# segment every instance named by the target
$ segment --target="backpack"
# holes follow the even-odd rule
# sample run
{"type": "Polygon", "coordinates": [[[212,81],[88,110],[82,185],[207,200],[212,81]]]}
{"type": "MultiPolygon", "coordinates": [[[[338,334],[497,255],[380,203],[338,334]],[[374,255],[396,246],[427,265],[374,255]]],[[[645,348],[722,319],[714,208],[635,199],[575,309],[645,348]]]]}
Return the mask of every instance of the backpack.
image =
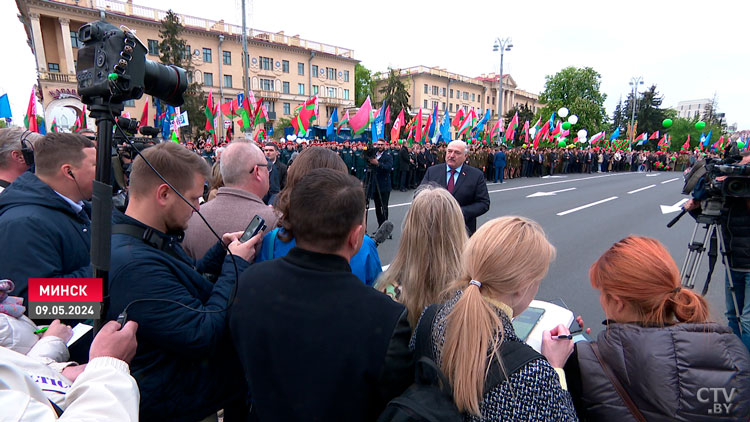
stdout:
{"type": "MultiPolygon", "coordinates": [[[[438,311],[442,305],[431,305],[425,311],[416,330],[415,347],[415,381],[405,392],[391,400],[378,418],[378,422],[428,422],[463,421],[463,416],[454,403],[450,383],[433,359],[431,335],[433,323],[438,311]]],[[[509,341],[501,343],[500,352],[506,373],[510,376],[531,361],[545,358],[529,346],[523,343],[509,341]]],[[[485,392],[501,384],[506,379],[497,361],[493,360],[484,388],[485,392]]]]}

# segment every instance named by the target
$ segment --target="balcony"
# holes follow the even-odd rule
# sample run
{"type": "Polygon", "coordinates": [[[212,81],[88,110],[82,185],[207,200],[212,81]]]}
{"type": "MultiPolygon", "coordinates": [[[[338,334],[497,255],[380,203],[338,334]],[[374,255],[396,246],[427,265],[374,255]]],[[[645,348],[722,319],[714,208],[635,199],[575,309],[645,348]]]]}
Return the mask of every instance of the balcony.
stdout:
{"type": "Polygon", "coordinates": [[[39,72],[39,78],[41,81],[45,81],[61,83],[66,83],[77,84],[77,80],[75,75],[71,74],[67,74],[52,72],[39,72]]]}

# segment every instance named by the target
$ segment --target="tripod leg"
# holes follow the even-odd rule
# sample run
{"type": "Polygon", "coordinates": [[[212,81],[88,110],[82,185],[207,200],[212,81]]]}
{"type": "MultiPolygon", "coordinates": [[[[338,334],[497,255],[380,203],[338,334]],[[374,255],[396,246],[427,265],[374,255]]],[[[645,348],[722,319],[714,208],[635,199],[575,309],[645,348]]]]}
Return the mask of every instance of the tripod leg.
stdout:
{"type": "Polygon", "coordinates": [[[735,315],[740,337],[743,335],[743,331],[740,319],[740,309],[738,306],[738,302],[734,284],[728,261],[726,254],[726,248],[721,230],[717,230],[717,235],[722,259],[725,269],[725,274],[727,282],[731,295],[734,306],[735,315]]]}
{"type": "MultiPolygon", "coordinates": [[[[689,246],[688,256],[690,260],[686,260],[685,266],[687,269],[683,275],[683,285],[688,288],[693,289],[695,285],[695,281],[693,279],[693,275],[699,270],[706,242],[710,238],[712,231],[712,226],[706,224],[706,230],[702,242],[696,241],[695,238],[695,234],[689,246]]],[[[697,232],[697,225],[696,230],[697,232]]]]}
{"type": "Polygon", "coordinates": [[[717,258],[717,234],[719,231],[715,225],[712,231],[712,235],[709,240],[708,256],[709,258],[709,266],[706,279],[702,293],[704,297],[708,290],[709,284],[710,283],[715,266],[717,258]]]}

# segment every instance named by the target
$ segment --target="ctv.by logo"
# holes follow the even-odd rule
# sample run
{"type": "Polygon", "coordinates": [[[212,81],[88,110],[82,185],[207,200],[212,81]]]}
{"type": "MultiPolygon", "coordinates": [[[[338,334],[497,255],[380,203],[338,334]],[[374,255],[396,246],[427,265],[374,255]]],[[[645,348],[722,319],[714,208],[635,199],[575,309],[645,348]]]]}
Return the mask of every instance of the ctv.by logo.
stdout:
{"type": "Polygon", "coordinates": [[[714,405],[708,409],[708,414],[716,415],[729,414],[735,404],[732,403],[737,395],[737,389],[735,388],[728,389],[723,387],[702,387],[697,392],[697,398],[699,402],[704,404],[711,403],[714,405]]]}

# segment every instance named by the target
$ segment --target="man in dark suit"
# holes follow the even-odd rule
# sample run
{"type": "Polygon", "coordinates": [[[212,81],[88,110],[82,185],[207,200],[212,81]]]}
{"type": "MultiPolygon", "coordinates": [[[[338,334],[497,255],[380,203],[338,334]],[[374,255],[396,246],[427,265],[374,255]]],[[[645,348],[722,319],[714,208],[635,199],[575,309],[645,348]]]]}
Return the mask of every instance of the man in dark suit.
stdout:
{"type": "Polygon", "coordinates": [[[380,138],[375,145],[377,149],[375,158],[370,159],[368,171],[371,175],[370,178],[371,182],[370,184],[367,199],[372,198],[374,201],[377,221],[379,226],[388,219],[388,207],[391,190],[391,175],[393,164],[392,156],[385,151],[385,140],[380,138]]]}
{"type": "Polygon", "coordinates": [[[411,332],[405,307],[363,283],[352,273],[349,262],[359,249],[364,235],[364,195],[360,182],[353,177],[331,169],[314,169],[292,188],[287,219],[297,244],[284,258],[254,264],[240,276],[235,302],[230,311],[229,327],[248,385],[253,414],[250,420],[271,421],[374,421],[390,399],[402,393],[414,378],[412,355],[408,347],[411,332]]]}
{"type": "Polygon", "coordinates": [[[410,156],[409,151],[406,144],[402,144],[402,145],[399,151],[399,158],[400,180],[399,186],[401,192],[405,192],[407,190],[410,161],[410,156]]]}
{"type": "Polygon", "coordinates": [[[278,148],[276,144],[272,142],[269,142],[264,145],[263,150],[267,160],[273,164],[273,166],[269,167],[270,171],[269,176],[269,188],[267,193],[263,199],[265,204],[273,204],[277,195],[286,184],[287,174],[287,166],[278,160],[279,154],[278,148]]]}
{"type": "Polygon", "coordinates": [[[446,155],[446,163],[432,166],[428,169],[421,183],[433,182],[447,189],[457,201],[461,207],[468,232],[471,236],[476,230],[476,218],[489,210],[490,200],[484,175],[480,170],[472,167],[465,163],[467,152],[467,145],[462,141],[456,140],[449,143],[446,155]]]}
{"type": "Polygon", "coordinates": [[[503,147],[500,147],[498,151],[495,153],[493,161],[494,169],[494,182],[498,184],[498,176],[500,183],[503,183],[504,170],[506,165],[506,155],[503,147]]]}

